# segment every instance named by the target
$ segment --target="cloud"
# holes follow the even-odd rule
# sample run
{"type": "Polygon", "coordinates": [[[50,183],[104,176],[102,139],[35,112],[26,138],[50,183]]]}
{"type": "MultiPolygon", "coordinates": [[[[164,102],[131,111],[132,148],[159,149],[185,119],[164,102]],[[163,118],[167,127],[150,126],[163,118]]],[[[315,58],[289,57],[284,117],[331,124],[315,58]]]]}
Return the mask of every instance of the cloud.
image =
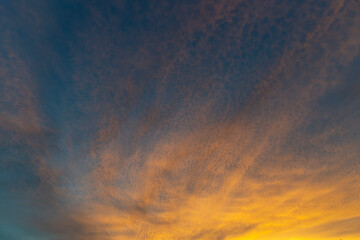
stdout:
{"type": "MultiPolygon", "coordinates": [[[[29,193],[9,196],[4,202],[16,200],[6,216],[21,215],[22,219],[11,217],[10,225],[27,230],[22,236],[55,239],[178,239],[262,239],[317,236],[324,239],[342,235],[356,238],[359,234],[354,227],[358,220],[357,206],[359,202],[358,147],[357,70],[359,49],[358,12],[354,1],[311,1],[304,3],[291,3],[279,1],[201,1],[178,3],[159,1],[150,3],[109,1],[105,4],[81,1],[75,2],[59,2],[35,5],[21,2],[0,9],[10,9],[21,19],[34,21],[34,26],[16,21],[9,14],[4,17],[10,25],[1,40],[4,51],[0,61],[1,87],[4,91],[0,106],[1,152],[4,177],[0,178],[8,187],[0,187],[0,194],[5,195],[16,187],[29,193]],[[30,207],[26,214],[15,208],[20,205],[30,207]]],[[[9,230],[1,234],[10,239],[14,233],[9,230]]]]}

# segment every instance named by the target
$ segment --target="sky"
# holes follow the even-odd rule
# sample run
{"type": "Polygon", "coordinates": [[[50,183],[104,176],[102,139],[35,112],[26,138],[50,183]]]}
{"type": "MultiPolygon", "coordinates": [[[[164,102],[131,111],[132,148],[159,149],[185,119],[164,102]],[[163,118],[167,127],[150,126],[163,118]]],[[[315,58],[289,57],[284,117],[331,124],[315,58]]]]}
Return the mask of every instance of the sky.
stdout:
{"type": "Polygon", "coordinates": [[[172,240],[360,240],[360,4],[357,0],[129,0],[54,0],[48,1],[0,0],[0,240],[120,240],[125,239],[172,240]]]}

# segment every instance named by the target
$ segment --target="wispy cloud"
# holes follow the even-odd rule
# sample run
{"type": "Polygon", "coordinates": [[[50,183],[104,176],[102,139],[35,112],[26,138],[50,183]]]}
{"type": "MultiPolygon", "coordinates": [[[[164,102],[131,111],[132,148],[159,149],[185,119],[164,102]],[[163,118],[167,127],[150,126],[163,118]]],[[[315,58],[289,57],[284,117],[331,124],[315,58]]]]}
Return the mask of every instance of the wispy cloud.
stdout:
{"type": "Polygon", "coordinates": [[[175,3],[168,1],[157,1],[147,4],[136,1],[110,1],[106,3],[81,1],[34,4],[16,1],[10,4],[0,4],[0,13],[4,12],[4,33],[1,38],[0,72],[1,76],[0,117],[0,159],[1,173],[0,202],[5,213],[0,219],[0,238],[11,239],[140,239],[303,239],[314,237],[321,239],[342,238],[353,239],[358,237],[360,189],[359,168],[359,73],[359,9],[356,1],[309,1],[298,3],[279,1],[202,1],[175,3]]]}

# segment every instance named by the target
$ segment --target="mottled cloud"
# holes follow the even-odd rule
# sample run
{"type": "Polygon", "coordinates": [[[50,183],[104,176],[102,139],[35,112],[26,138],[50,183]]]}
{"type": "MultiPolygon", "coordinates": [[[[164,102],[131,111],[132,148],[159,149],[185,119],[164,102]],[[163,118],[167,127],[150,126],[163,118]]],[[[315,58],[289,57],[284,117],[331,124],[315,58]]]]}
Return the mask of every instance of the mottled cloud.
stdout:
{"type": "Polygon", "coordinates": [[[334,239],[358,239],[360,190],[359,113],[359,4],[355,1],[223,1],[154,1],[146,3],[139,1],[58,1],[37,4],[20,1],[0,4],[2,24],[0,71],[1,77],[0,128],[1,204],[4,217],[0,217],[0,239],[217,239],[334,239]]]}

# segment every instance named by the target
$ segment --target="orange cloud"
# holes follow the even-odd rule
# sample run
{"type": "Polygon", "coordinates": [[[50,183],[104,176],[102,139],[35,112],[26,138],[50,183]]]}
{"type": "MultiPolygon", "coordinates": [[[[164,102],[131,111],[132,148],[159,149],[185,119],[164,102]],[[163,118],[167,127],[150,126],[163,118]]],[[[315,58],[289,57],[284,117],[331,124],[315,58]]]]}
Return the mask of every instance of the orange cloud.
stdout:
{"type": "MultiPolygon", "coordinates": [[[[359,116],[351,113],[355,106],[349,104],[335,113],[320,106],[327,103],[326,95],[343,86],[345,75],[341,68],[347,68],[359,53],[359,17],[353,1],[332,1],[323,12],[317,10],[323,6],[302,3],[296,13],[315,25],[308,30],[305,24],[288,23],[296,29],[286,37],[274,31],[266,31],[272,26],[280,32],[288,28],[279,23],[278,18],[291,13],[293,7],[284,3],[278,6],[276,1],[250,3],[246,1],[201,1],[197,4],[185,4],[171,12],[180,24],[157,35],[147,36],[145,32],[132,32],[113,12],[124,7],[121,3],[107,12],[86,4],[91,21],[86,31],[78,30],[77,37],[83,48],[69,47],[72,54],[71,89],[67,92],[75,101],[64,112],[76,115],[64,120],[57,131],[46,128],[36,95],[38,87],[22,61],[14,57],[11,72],[20,76],[10,77],[1,58],[1,73],[6,81],[2,84],[8,93],[1,97],[13,112],[5,110],[0,112],[0,126],[7,132],[15,131],[16,139],[25,139],[35,163],[36,175],[42,183],[35,190],[48,206],[46,214],[37,216],[33,224],[37,228],[65,239],[257,239],[358,239],[360,190],[358,136],[349,133],[358,129],[359,116]],[[235,49],[245,55],[250,51],[261,53],[259,39],[266,36],[271,39],[281,38],[271,50],[275,56],[270,60],[256,58],[256,62],[242,66],[226,61],[226,56],[235,49]],[[55,147],[47,142],[47,135],[59,134],[55,147]],[[117,27],[122,27],[128,31],[116,31],[117,27]],[[255,69],[265,69],[261,74],[255,69]]],[[[148,6],[156,13],[147,20],[152,24],[168,6],[153,3],[148,6]]]]}

